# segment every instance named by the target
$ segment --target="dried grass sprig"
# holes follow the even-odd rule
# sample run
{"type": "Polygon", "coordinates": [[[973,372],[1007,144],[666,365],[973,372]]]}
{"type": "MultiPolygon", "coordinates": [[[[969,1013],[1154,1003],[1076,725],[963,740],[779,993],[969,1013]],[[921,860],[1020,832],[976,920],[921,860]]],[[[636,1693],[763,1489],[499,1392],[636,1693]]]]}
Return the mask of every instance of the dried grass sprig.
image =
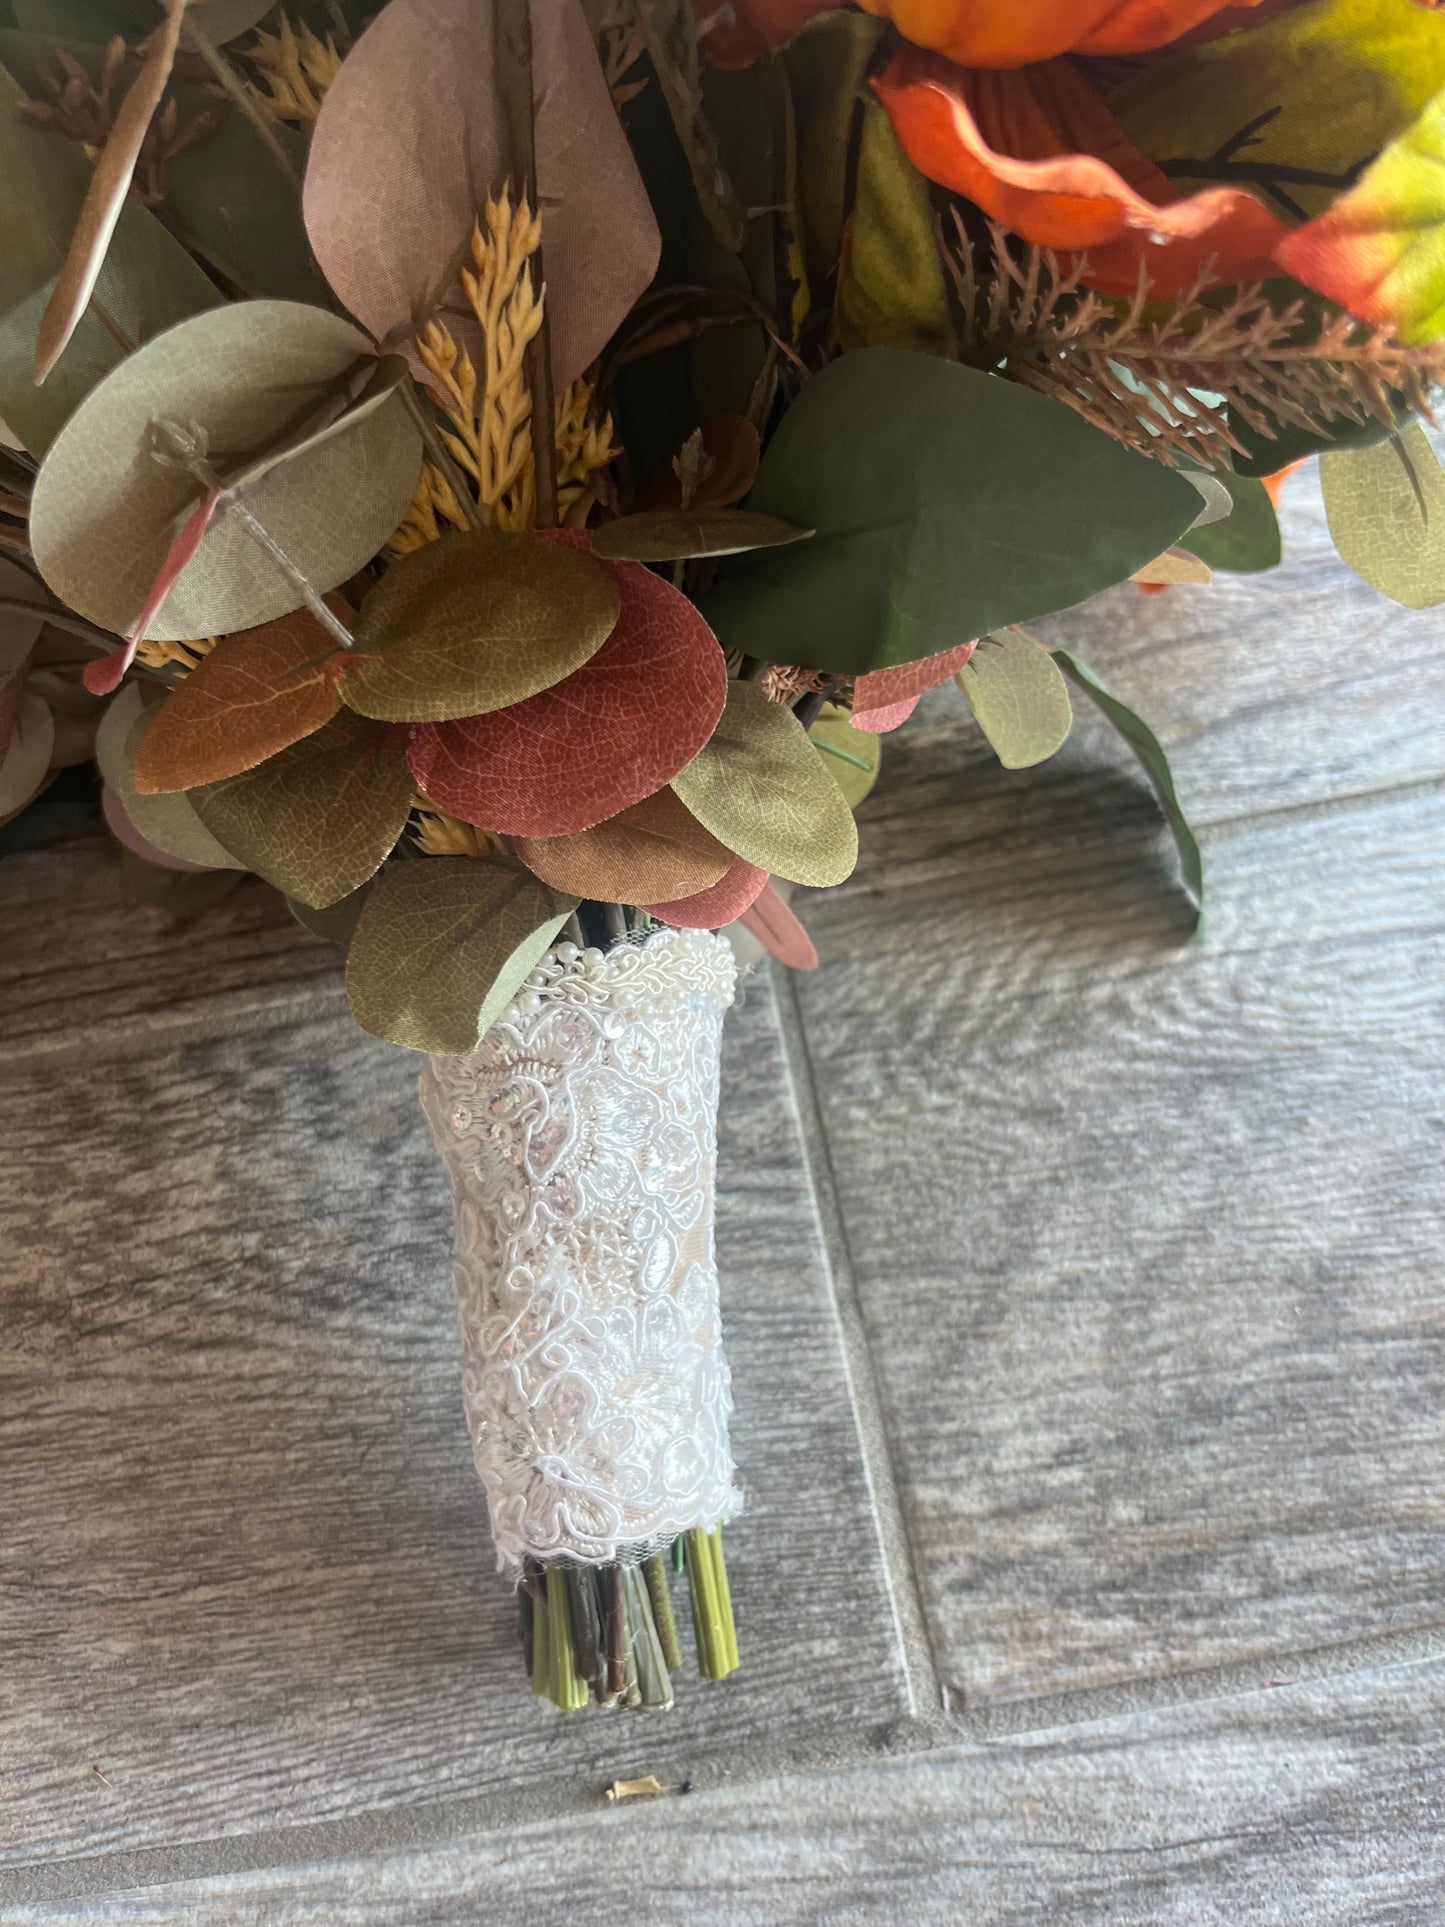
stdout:
{"type": "MultiPolygon", "coordinates": [[[[514,207],[507,192],[488,201],[472,235],[472,266],[462,272],[463,289],[481,330],[484,348],[481,372],[444,322],[433,319],[417,335],[417,348],[450,425],[443,438],[461,474],[471,485],[483,523],[506,530],[531,529],[536,519],[535,465],[531,431],[532,401],[526,377],[526,351],[541,329],[545,291],[535,288],[529,264],[541,241],[540,225],[524,201],[514,207]]],[[[585,514],[597,477],[618,455],[610,419],[593,420],[593,387],[580,378],[558,402],[555,425],[559,516],[564,520],[585,514]]],[[[425,464],[409,513],[389,545],[393,553],[405,553],[437,539],[443,528],[470,526],[451,484],[434,463],[425,464]]]]}
{"type": "Polygon", "coordinates": [[[505,854],[505,846],[498,837],[447,814],[425,799],[417,798],[411,834],[417,847],[424,855],[444,857],[493,858],[505,854]]]}
{"type": "Polygon", "coordinates": [[[1315,321],[1298,298],[1278,309],[1265,286],[1240,286],[1215,305],[1205,300],[1206,275],[1177,303],[1153,301],[1146,271],[1130,303],[1109,302],[1087,288],[1088,260],[1066,269],[1052,251],[1021,242],[991,223],[992,272],[980,282],[971,243],[960,223],[955,243],[944,248],[956,291],[965,357],[1065,402],[1116,439],[1169,464],[1188,457],[1218,464],[1245,450],[1233,422],[1271,439],[1276,421],[1325,435],[1337,420],[1393,424],[1398,401],[1429,417],[1433,389],[1445,381],[1445,344],[1411,347],[1340,312],[1315,321]]]}
{"type": "Polygon", "coordinates": [[[583,0],[583,9],[602,58],[605,79],[614,104],[619,108],[643,92],[647,84],[647,75],[631,78],[633,71],[646,54],[646,42],[634,0],[583,0]]]}
{"type": "Polygon", "coordinates": [[[215,636],[185,641],[164,641],[142,640],[136,649],[136,660],[145,666],[154,670],[173,668],[180,672],[180,679],[191,672],[216,646],[220,638],[215,636]]]}
{"type": "Polygon", "coordinates": [[[330,36],[323,41],[304,23],[298,33],[283,11],[275,35],[257,29],[255,41],[243,51],[248,62],[257,72],[261,85],[247,83],[247,90],[267,119],[309,127],[316,121],[325,95],[340,66],[342,57],[330,36]]]}

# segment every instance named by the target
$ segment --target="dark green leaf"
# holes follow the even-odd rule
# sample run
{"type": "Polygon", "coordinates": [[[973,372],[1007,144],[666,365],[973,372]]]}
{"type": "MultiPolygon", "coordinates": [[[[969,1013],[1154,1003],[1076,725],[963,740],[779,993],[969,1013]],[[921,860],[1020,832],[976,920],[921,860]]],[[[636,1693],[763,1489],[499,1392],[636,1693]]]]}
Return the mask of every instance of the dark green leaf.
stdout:
{"type": "Polygon", "coordinates": [[[1167,755],[1151,729],[1136,713],[1110,694],[1098,676],[1086,665],[1062,649],[1052,651],[1055,662],[1084,690],[1132,747],[1152,781],[1178,847],[1184,881],[1202,909],[1204,899],[1204,882],[1201,850],[1178,797],[1167,755]]]}
{"type": "Polygon", "coordinates": [[[1233,500],[1233,511],[1224,519],[1190,529],[1180,538],[1178,546],[1187,549],[1213,569],[1234,572],[1259,572],[1278,565],[1283,551],[1275,508],[1262,481],[1216,470],[1215,477],[1227,488],[1233,500]]]}
{"type": "Polygon", "coordinates": [[[739,558],[729,565],[701,607],[725,647],[759,658],[854,675],[941,652],[964,636],[981,635],[1072,604],[1128,576],[1172,544],[1198,515],[1199,493],[1182,477],[1124,448],[1061,403],[994,376],[921,354],[889,349],[865,349],[838,358],[808,384],[772,436],[747,507],[817,531],[806,545],[739,558]]]}
{"type": "Polygon", "coordinates": [[[194,917],[212,908],[231,894],[243,881],[245,873],[235,869],[181,871],[150,863],[129,849],[121,848],[120,858],[123,887],[132,900],[164,910],[178,917],[194,917]]]}
{"type": "Polygon", "coordinates": [[[302,927],[325,941],[342,946],[349,944],[365,904],[370,887],[367,883],[335,903],[318,909],[289,896],[285,900],[293,916],[302,927]]]}

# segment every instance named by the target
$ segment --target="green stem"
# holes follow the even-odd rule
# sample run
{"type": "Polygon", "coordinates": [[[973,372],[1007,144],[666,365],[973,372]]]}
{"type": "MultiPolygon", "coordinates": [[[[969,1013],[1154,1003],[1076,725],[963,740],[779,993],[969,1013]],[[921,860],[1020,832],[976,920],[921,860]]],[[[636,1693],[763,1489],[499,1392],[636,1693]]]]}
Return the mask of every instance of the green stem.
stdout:
{"type": "Polygon", "coordinates": [[[682,1666],[683,1658],[671,1595],[668,1567],[662,1557],[654,1555],[644,1562],[643,1572],[663,1660],[668,1668],[675,1670],[682,1666]]]}
{"type": "Polygon", "coordinates": [[[550,1699],[563,1710],[574,1711],[586,1706],[589,1696],[587,1685],[578,1673],[565,1572],[555,1565],[549,1574],[547,1587],[550,1655],[550,1699]]]}
{"type": "Polygon", "coordinates": [[[534,1594],[532,1689],[536,1697],[549,1697],[551,1668],[550,1647],[550,1612],[546,1593],[534,1594]]]}

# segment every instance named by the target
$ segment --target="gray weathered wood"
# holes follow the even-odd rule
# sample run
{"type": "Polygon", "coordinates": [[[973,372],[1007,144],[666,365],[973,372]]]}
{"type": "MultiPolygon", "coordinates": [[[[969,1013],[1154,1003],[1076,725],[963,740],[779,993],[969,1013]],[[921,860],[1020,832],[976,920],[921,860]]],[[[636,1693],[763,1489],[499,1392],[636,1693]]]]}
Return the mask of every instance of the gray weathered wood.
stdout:
{"type": "MultiPolygon", "coordinates": [[[[746,1671],[725,1688],[683,1679],[678,1713],[662,1720],[561,1716],[531,1700],[519,1668],[510,1597],[494,1574],[460,1409],[445,1185],[414,1100],[418,1059],[362,1038],[340,1011],[269,1020],[243,1036],[121,1029],[115,1057],[84,1063],[18,1054],[0,1065],[0,1241],[7,1267],[0,1341],[0,1461],[4,1464],[5,1762],[0,1781],[0,1862],[15,1863],[183,1842],[552,1782],[577,1796],[621,1772],[686,1773],[693,1758],[843,1721],[871,1730],[905,1710],[903,1679],[769,987],[760,979],[729,1020],[721,1142],[720,1263],[738,1398],[735,1440],[750,1509],[728,1536],[746,1671]]],[[[96,954],[115,954],[131,925],[115,921],[95,933],[96,954]]],[[[214,931],[199,955],[246,972],[214,931]]]]}
{"type": "Polygon", "coordinates": [[[565,1825],[534,1826],[425,1851],[407,1851],[383,1830],[384,1854],[8,1911],[13,1927],[339,1927],[410,1927],[418,1921],[512,1927],[572,1919],[592,1927],[664,1927],[701,1917],[719,1927],[864,1927],[864,1923],[984,1927],[1301,1927],[1434,1927],[1445,1904],[1445,1747],[1445,1667],[1412,1668],[1108,1722],[944,1755],[646,1803],[565,1825]]]}
{"type": "Polygon", "coordinates": [[[1125,835],[1080,849],[1063,812],[1027,862],[988,843],[921,887],[892,888],[866,850],[862,885],[805,907],[824,962],[797,986],[849,1247],[878,1361],[923,1591],[943,1670],[968,1693],[1025,1696],[1192,1668],[1438,1619],[1445,1574],[1441,1148],[1445,1029],[1445,905],[1439,887],[1445,796],[1435,793],[1322,816],[1267,818],[1212,841],[1213,906],[1204,940],[1182,949],[1176,903],[1147,843],[1125,835]]]}

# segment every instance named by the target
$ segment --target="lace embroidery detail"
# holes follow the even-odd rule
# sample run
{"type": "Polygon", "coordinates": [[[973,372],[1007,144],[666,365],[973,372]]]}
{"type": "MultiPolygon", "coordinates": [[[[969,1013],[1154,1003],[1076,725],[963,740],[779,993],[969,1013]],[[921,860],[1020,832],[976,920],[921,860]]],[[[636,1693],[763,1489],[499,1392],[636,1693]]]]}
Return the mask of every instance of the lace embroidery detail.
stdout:
{"type": "Polygon", "coordinates": [[[464,1360],[464,1405],[502,1567],[528,1556],[603,1563],[732,1517],[740,1506],[726,1430],[732,1402],[720,1331],[713,1220],[719,1056],[723,1013],[732,1000],[736,969],[728,941],[707,932],[665,929],[605,953],[562,945],[548,955],[472,1057],[432,1057],[421,1077],[422,1104],[452,1179],[456,1227],[455,1278],[464,1360]]]}

